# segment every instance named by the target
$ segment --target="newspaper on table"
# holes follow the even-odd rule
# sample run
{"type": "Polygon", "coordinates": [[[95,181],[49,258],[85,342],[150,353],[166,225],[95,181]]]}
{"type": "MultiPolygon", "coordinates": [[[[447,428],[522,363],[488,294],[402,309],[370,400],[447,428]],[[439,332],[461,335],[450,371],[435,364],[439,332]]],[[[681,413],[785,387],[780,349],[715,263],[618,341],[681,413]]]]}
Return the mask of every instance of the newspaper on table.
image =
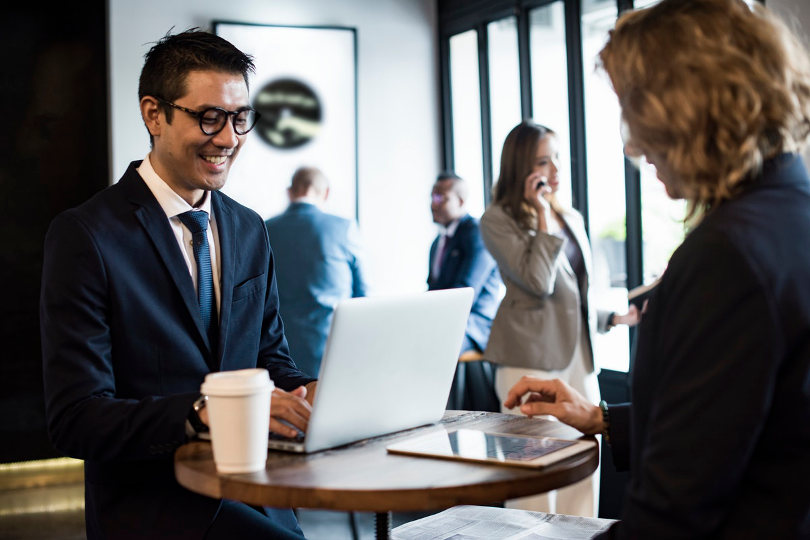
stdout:
{"type": "Polygon", "coordinates": [[[493,507],[463,505],[454,507],[439,513],[401,525],[392,531],[392,539],[397,540],[519,540],[552,540],[565,539],[570,540],[589,539],[609,528],[616,520],[593,518],[493,507]]]}

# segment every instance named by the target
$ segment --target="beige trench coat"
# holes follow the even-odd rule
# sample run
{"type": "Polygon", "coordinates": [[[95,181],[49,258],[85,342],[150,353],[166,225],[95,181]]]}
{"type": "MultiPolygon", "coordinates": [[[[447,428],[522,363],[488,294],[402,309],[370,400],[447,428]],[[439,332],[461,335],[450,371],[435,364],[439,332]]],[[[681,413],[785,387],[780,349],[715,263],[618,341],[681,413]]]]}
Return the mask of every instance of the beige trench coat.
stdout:
{"type": "Polygon", "coordinates": [[[512,217],[499,205],[492,204],[484,213],[480,222],[485,245],[497,262],[507,290],[493,322],[488,345],[484,355],[488,361],[507,366],[551,371],[568,368],[582,329],[586,332],[589,372],[594,371],[591,335],[598,329],[602,331],[606,329],[609,312],[596,313],[588,299],[592,260],[590,246],[581,215],[574,210],[569,210],[562,216],[582,253],[586,275],[581,287],[563,251],[564,239],[542,232],[522,229],[512,217]],[[582,328],[584,321],[581,305],[587,314],[587,328],[582,328]]]}

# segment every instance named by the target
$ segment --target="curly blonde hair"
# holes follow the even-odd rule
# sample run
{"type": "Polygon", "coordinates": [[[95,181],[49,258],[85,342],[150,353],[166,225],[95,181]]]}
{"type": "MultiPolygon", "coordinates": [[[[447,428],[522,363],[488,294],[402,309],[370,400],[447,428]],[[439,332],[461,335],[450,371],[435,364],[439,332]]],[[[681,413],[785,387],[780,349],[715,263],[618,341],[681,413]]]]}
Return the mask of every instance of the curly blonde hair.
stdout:
{"type": "Polygon", "coordinates": [[[688,203],[687,221],[696,221],[712,208],[731,198],[756,176],[765,160],[784,152],[798,151],[810,135],[810,60],[805,49],[785,24],[760,5],[750,8],[741,0],[664,0],[655,6],[626,13],[617,22],[599,56],[617,94],[630,135],[628,147],[659,160],[658,166],[674,182],[688,203]]]}

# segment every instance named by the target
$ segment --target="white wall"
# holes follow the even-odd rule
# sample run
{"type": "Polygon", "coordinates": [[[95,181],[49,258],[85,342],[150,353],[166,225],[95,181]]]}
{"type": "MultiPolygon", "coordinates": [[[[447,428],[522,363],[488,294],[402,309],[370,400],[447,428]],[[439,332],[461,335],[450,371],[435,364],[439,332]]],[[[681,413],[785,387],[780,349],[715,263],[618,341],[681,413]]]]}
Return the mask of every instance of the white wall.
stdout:
{"type": "MultiPolygon", "coordinates": [[[[783,18],[799,37],[802,38],[806,47],[810,48],[810,1],[806,0],[766,0],[766,6],[783,18]]],[[[804,152],[805,163],[810,165],[810,147],[804,152]]]]}
{"type": "Polygon", "coordinates": [[[173,34],[193,26],[209,28],[213,20],[266,24],[314,26],[329,25],[357,28],[358,56],[358,187],[360,228],[366,244],[368,272],[372,295],[425,290],[429,246],[435,233],[429,210],[429,192],[441,161],[436,0],[215,0],[174,1],[158,0],[110,0],[109,5],[112,182],[117,180],[132,160],[142,159],[149,150],[148,135],[140,119],[137,95],[138,79],[144,56],[152,44],[174,27],[173,34]]]}

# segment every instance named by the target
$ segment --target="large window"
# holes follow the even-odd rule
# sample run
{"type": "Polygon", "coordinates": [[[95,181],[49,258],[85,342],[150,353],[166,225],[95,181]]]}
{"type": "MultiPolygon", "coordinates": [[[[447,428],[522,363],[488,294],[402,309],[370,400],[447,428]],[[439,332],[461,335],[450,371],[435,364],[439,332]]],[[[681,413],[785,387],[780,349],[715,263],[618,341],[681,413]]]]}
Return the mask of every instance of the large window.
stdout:
{"type": "MultiPolygon", "coordinates": [[[[615,2],[587,0],[582,3],[581,25],[585,114],[586,159],[588,174],[587,191],[591,242],[594,258],[591,285],[594,302],[599,309],[622,312],[627,308],[627,282],[625,162],[620,131],[620,107],[605,72],[597,69],[598,54],[606,41],[609,29],[614,25],[618,12],[615,2]]],[[[629,365],[629,331],[622,326],[610,332],[594,336],[594,354],[603,368],[626,371],[629,365]]]]}
{"type": "Polygon", "coordinates": [[[512,16],[487,24],[489,74],[491,122],[492,174],[493,183],[497,181],[500,168],[500,155],[505,138],[511,129],[521,121],[520,82],[518,54],[517,17],[512,16]]]}
{"type": "Polygon", "coordinates": [[[531,67],[533,121],[548,127],[557,133],[560,145],[559,149],[561,157],[560,170],[561,186],[557,196],[562,203],[571,206],[572,198],[570,158],[570,140],[568,86],[568,66],[563,2],[559,0],[547,5],[529,11],[529,36],[531,67]]]}
{"type": "Polygon", "coordinates": [[[479,78],[478,37],[475,29],[450,37],[450,70],[451,104],[453,115],[453,129],[452,137],[453,143],[454,169],[457,174],[467,180],[471,188],[467,204],[470,214],[480,216],[484,209],[482,140],[479,78]]]}
{"type": "MultiPolygon", "coordinates": [[[[644,160],[639,164],[641,211],[642,255],[643,283],[652,283],[662,274],[673,251],[680,245],[684,237],[683,219],[686,211],[685,201],[674,201],[668,197],[662,183],[658,180],[655,168],[644,160]]],[[[635,8],[643,8],[656,4],[659,0],[635,0],[635,8]]]]}
{"type": "MultiPolygon", "coordinates": [[[[664,270],[671,255],[684,238],[685,203],[669,199],[653,167],[643,161],[637,168],[624,158],[620,127],[620,108],[606,75],[598,67],[598,55],[621,9],[648,7],[659,0],[489,0],[485,2],[467,2],[463,0],[438,0],[444,107],[445,163],[480,188],[474,198],[474,213],[480,214],[488,202],[491,186],[497,180],[501,150],[506,133],[523,118],[531,118],[559,133],[563,178],[570,181],[570,188],[560,189],[559,197],[582,212],[588,227],[594,258],[591,286],[597,309],[626,311],[628,289],[656,280],[664,270]]],[[[595,337],[596,361],[604,368],[620,371],[628,370],[634,332],[621,327],[595,337]]]]}
{"type": "Polygon", "coordinates": [[[669,198],[662,183],[658,179],[654,166],[642,160],[640,167],[640,182],[642,207],[642,248],[643,258],[642,262],[644,283],[652,283],[663,273],[674,250],[682,243],[685,232],[683,221],[686,210],[686,203],[681,200],[676,201],[669,198]]]}

